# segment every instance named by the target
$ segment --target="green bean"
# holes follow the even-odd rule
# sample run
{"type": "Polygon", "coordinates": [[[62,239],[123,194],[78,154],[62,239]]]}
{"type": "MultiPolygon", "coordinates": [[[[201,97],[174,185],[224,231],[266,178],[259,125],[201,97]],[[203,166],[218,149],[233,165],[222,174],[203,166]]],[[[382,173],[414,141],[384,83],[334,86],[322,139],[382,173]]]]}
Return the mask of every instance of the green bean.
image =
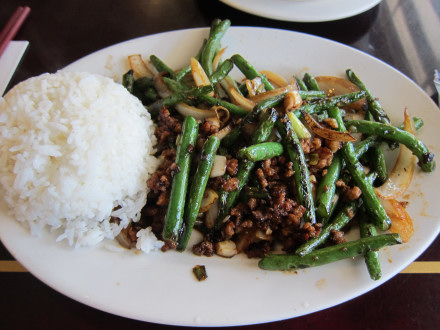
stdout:
{"type": "Polygon", "coordinates": [[[364,133],[372,135],[377,135],[385,139],[395,141],[403,144],[415,154],[419,160],[418,165],[426,172],[432,172],[435,168],[434,156],[423,143],[412,134],[388,124],[384,124],[377,122],[373,122],[362,120],[351,120],[345,124],[351,131],[356,132],[364,133]]]}
{"type": "Polygon", "coordinates": [[[300,256],[304,256],[312,252],[316,248],[320,245],[324,243],[331,234],[333,230],[337,231],[344,227],[353,217],[357,209],[357,204],[353,201],[343,206],[332,220],[332,221],[325,225],[318,236],[310,239],[306,242],[296,249],[295,254],[300,256]]]}
{"type": "MultiPolygon", "coordinates": [[[[216,223],[217,230],[222,223],[225,217],[229,214],[230,210],[235,203],[242,189],[248,180],[250,174],[256,163],[245,159],[239,162],[236,178],[238,179],[238,188],[235,190],[229,192],[226,197],[225,203],[221,205],[221,209],[217,224],[216,223]]],[[[270,135],[277,119],[277,113],[275,109],[272,108],[263,113],[258,126],[255,130],[252,135],[252,141],[256,144],[262,143],[266,141],[270,135]]]]}
{"type": "Polygon", "coordinates": [[[178,250],[185,250],[191,235],[194,224],[198,215],[201,203],[214,161],[215,155],[220,143],[220,141],[218,137],[211,135],[206,141],[200,155],[200,160],[193,178],[189,192],[188,199],[185,205],[183,230],[178,241],[178,250]]]}
{"type": "Polygon", "coordinates": [[[304,82],[308,89],[309,90],[313,90],[317,91],[320,90],[319,86],[316,80],[313,76],[308,73],[305,73],[303,79],[304,82]]]}
{"type": "Polygon", "coordinates": [[[159,73],[164,73],[168,74],[170,78],[175,79],[175,74],[174,70],[173,70],[158,57],[156,55],[152,54],[151,56],[150,54],[150,60],[159,73]]]}
{"type": "Polygon", "coordinates": [[[316,195],[316,214],[321,223],[326,223],[330,216],[335,202],[334,198],[336,191],[336,187],[335,183],[339,178],[342,168],[342,160],[339,152],[335,153],[331,164],[327,168],[327,172],[322,178],[317,188],[316,195]]]}
{"type": "MultiPolygon", "coordinates": [[[[384,142],[383,138],[377,135],[370,135],[364,139],[356,144],[355,146],[355,150],[356,156],[358,159],[366,153],[370,147],[377,146],[379,146],[384,142]]],[[[418,117],[413,117],[413,119],[414,125],[416,130],[419,130],[424,124],[422,119],[418,117]]],[[[398,128],[403,130],[403,124],[402,124],[398,126],[398,128]]]]}
{"type": "Polygon", "coordinates": [[[122,77],[122,85],[131,93],[133,93],[133,87],[135,79],[134,78],[134,71],[132,70],[128,70],[122,77]]]}
{"type": "Polygon", "coordinates": [[[186,91],[190,89],[189,87],[181,82],[177,81],[177,80],[166,77],[162,77],[162,79],[169,89],[174,93],[181,93],[186,91]]]}
{"type": "Polygon", "coordinates": [[[212,91],[212,86],[205,86],[197,88],[193,88],[183,91],[179,93],[175,93],[167,97],[158,100],[147,107],[148,111],[153,115],[157,115],[162,107],[169,107],[174,105],[180,102],[182,102],[188,99],[194,99],[201,98],[208,93],[212,91]]]}
{"type": "MultiPolygon", "coordinates": [[[[376,226],[382,230],[386,230],[390,227],[391,221],[384,209],[377,196],[372,185],[367,180],[362,165],[356,157],[354,146],[350,141],[342,147],[342,154],[345,161],[346,167],[350,173],[354,182],[362,191],[362,197],[366,210],[373,219],[376,226]]],[[[329,115],[337,120],[338,124],[338,129],[341,131],[345,131],[345,127],[338,109],[336,106],[329,109],[329,115]]]]}
{"type": "Polygon", "coordinates": [[[250,112],[240,107],[231,103],[214,97],[207,94],[202,94],[204,95],[199,95],[197,98],[200,100],[205,102],[212,106],[220,105],[227,109],[232,114],[240,116],[244,116],[248,114],[250,112]]]}
{"type": "Polygon", "coordinates": [[[236,54],[231,57],[231,59],[234,63],[239,69],[246,77],[248,79],[253,79],[259,77],[261,78],[261,80],[265,87],[267,91],[272,90],[274,89],[273,85],[267,80],[266,76],[260,73],[247,61],[240,55],[236,54]]]}
{"type": "Polygon", "coordinates": [[[302,79],[298,77],[294,77],[294,78],[299,90],[304,91],[308,91],[307,85],[306,85],[302,79]]]}
{"type": "Polygon", "coordinates": [[[186,116],[182,125],[182,132],[180,140],[177,147],[176,156],[176,161],[179,171],[178,173],[174,175],[171,188],[170,197],[164,222],[164,227],[162,232],[162,236],[164,240],[176,243],[180,232],[183,219],[183,214],[185,206],[185,200],[187,191],[189,171],[190,169],[192,155],[189,151],[191,147],[195,145],[198,132],[198,123],[192,116],[186,116]]]}
{"type": "Polygon", "coordinates": [[[269,254],[259,261],[258,266],[263,269],[268,270],[288,270],[301,269],[318,266],[326,264],[348,258],[353,258],[359,255],[362,255],[371,250],[377,250],[383,247],[397,244],[401,244],[401,239],[399,234],[392,233],[394,234],[384,234],[376,236],[368,237],[316,250],[302,257],[294,254],[269,254]]]}
{"type": "Polygon", "coordinates": [[[303,151],[299,140],[295,133],[287,116],[286,115],[277,122],[276,126],[283,139],[283,143],[286,150],[292,163],[294,172],[293,177],[298,198],[300,204],[304,206],[306,210],[304,214],[304,220],[311,223],[316,223],[315,211],[309,172],[303,151]]]}
{"type": "Polygon", "coordinates": [[[323,91],[318,90],[318,91],[313,90],[309,90],[303,91],[305,90],[299,90],[298,92],[300,95],[303,101],[313,102],[317,102],[321,99],[326,97],[326,93],[323,91]]]}
{"type": "Polygon", "coordinates": [[[300,111],[304,110],[310,113],[318,113],[328,109],[333,106],[343,107],[358,101],[365,98],[366,93],[363,91],[357,91],[359,92],[354,92],[341,95],[335,96],[328,98],[322,98],[314,102],[309,102],[295,110],[295,115],[300,116],[300,111]]]}
{"type": "Polygon", "coordinates": [[[367,152],[370,148],[374,146],[378,146],[383,142],[379,137],[374,135],[371,135],[359,142],[355,145],[355,150],[356,158],[360,158],[367,153],[367,152]]]}
{"type": "Polygon", "coordinates": [[[379,145],[373,147],[369,149],[367,153],[367,157],[369,161],[371,170],[375,171],[376,174],[377,172],[376,184],[378,185],[382,185],[386,180],[388,176],[385,157],[384,153],[380,146],[379,145]]]}
{"type": "Polygon", "coordinates": [[[201,53],[200,60],[201,65],[205,71],[209,78],[213,73],[212,64],[215,54],[220,44],[221,40],[225,34],[231,23],[230,20],[226,19],[217,23],[211,26],[210,34],[208,38],[207,42],[201,53]]]}
{"type": "Polygon", "coordinates": [[[255,122],[262,111],[268,108],[276,106],[284,100],[285,93],[283,93],[262,101],[255,106],[252,111],[247,113],[247,114],[237,126],[231,130],[231,131],[226,137],[222,139],[221,146],[229,147],[233,146],[240,138],[242,135],[242,130],[244,125],[250,123],[255,122]]]}
{"type": "MultiPolygon", "coordinates": [[[[371,279],[376,280],[380,279],[382,274],[381,273],[381,267],[379,261],[378,255],[378,251],[374,250],[369,250],[364,254],[365,260],[366,265],[371,279]]],[[[377,236],[377,232],[375,226],[368,222],[366,214],[360,211],[359,221],[360,231],[361,238],[377,236]]]]}
{"type": "Polygon", "coordinates": [[[282,144],[277,142],[263,142],[265,143],[256,144],[240,149],[237,153],[237,158],[247,159],[254,162],[260,161],[272,158],[278,156],[282,155],[284,150],[282,144]]]}
{"type": "Polygon", "coordinates": [[[352,69],[346,69],[346,73],[349,80],[362,90],[366,92],[366,97],[368,105],[368,109],[371,113],[376,121],[387,124],[391,123],[388,116],[376,98],[372,94],[371,92],[353,71],[352,69]]]}
{"type": "Polygon", "coordinates": [[[226,60],[218,66],[217,70],[211,75],[210,80],[213,85],[217,84],[219,82],[226,77],[233,68],[233,62],[229,59],[227,60],[226,60]]]}

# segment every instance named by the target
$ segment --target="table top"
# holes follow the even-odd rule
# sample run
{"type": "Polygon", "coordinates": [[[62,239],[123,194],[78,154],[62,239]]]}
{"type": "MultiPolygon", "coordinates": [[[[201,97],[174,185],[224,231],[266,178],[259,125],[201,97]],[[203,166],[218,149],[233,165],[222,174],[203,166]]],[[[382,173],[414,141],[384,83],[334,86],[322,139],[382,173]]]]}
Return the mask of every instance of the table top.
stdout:
{"type": "MultiPolygon", "coordinates": [[[[165,1],[143,0],[116,1],[94,0],[58,1],[54,0],[21,1],[20,5],[29,5],[32,11],[14,40],[27,40],[31,43],[9,86],[28,78],[46,72],[53,72],[86,55],[110,45],[137,37],[186,28],[207,27],[215,17],[230,18],[234,26],[254,26],[271,27],[303,32],[328,38],[348,45],[373,55],[404,73],[418,84],[424,91],[436,101],[438,97],[432,82],[434,70],[440,68],[440,1],[385,0],[365,13],[341,20],[318,23],[303,23],[272,20],[241,12],[218,1],[188,0],[171,0],[165,1]]],[[[434,329],[440,322],[440,314],[436,311],[440,305],[438,297],[440,290],[440,237],[407,269],[379,287],[355,299],[325,310],[293,319],[253,326],[252,329],[284,329],[290,327],[337,327],[343,329],[353,328],[361,324],[366,328],[395,328],[434,329]]],[[[170,326],[146,323],[115,316],[83,305],[54,291],[27,272],[0,243],[0,327],[4,329],[39,328],[88,329],[105,328],[109,329],[130,328],[166,329],[170,326]]],[[[17,6],[16,0],[3,0],[0,15],[0,26],[4,25],[17,6]]],[[[239,327],[244,330],[252,326],[239,327]]]]}

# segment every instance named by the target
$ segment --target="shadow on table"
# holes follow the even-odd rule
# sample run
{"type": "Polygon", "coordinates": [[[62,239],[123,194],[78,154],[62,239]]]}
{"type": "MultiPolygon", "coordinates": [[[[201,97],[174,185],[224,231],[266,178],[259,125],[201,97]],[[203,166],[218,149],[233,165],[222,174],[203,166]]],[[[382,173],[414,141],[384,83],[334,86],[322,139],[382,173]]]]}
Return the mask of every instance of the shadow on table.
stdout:
{"type": "Polygon", "coordinates": [[[198,0],[198,5],[204,16],[211,21],[215,18],[230,19],[233,26],[259,26],[289,30],[311,34],[334,40],[346,44],[350,44],[355,42],[364,36],[369,30],[375,21],[379,12],[380,4],[367,11],[358,15],[344,19],[326,22],[307,23],[297,22],[289,22],[269,19],[253,15],[237,10],[218,1],[210,1],[198,0]]]}

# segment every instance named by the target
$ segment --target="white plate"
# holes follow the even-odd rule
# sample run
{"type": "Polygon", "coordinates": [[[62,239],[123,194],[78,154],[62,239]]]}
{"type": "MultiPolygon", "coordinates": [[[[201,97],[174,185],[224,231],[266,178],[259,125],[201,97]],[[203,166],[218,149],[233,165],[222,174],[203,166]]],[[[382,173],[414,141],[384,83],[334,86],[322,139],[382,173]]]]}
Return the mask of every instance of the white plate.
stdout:
{"type": "MultiPolygon", "coordinates": [[[[181,253],[172,251],[147,255],[130,252],[111,252],[101,247],[73,250],[64,243],[55,243],[51,234],[41,238],[30,237],[29,232],[4,213],[0,213],[0,237],[7,248],[31,273],[56,290],[78,301],[101,310],[134,319],[173,325],[220,326],[260,323],[296,317],[337,305],[371,290],[394,276],[419,256],[436,237],[440,229],[439,215],[440,209],[436,194],[440,177],[440,170],[428,174],[417,172],[408,193],[410,200],[408,211],[414,219],[415,233],[408,244],[386,248],[380,253],[383,272],[382,280],[375,282],[370,279],[362,258],[347,260],[313,269],[302,270],[295,273],[262,271],[257,266],[257,260],[239,256],[231,259],[198,257],[189,252],[181,253]],[[198,264],[206,265],[208,279],[203,282],[196,281],[191,269],[198,264]]],[[[346,68],[353,68],[381,101],[396,124],[402,122],[404,106],[408,107],[412,114],[425,118],[426,125],[419,135],[438,156],[440,135],[440,111],[426,94],[404,75],[380,61],[346,46],[321,38],[287,31],[261,28],[233,27],[227,33],[223,41],[227,48],[226,57],[239,52],[259,69],[267,69],[283,74],[288,78],[307,70],[314,75],[335,75],[344,76],[346,68]]],[[[67,70],[83,70],[103,74],[118,79],[128,69],[126,55],[141,53],[146,57],[154,53],[175,69],[185,65],[198,50],[203,39],[208,34],[208,29],[192,29],[159,34],[132,40],[101,50],[70,65],[67,70]]]]}
{"type": "Polygon", "coordinates": [[[239,10],[252,14],[268,18],[286,21],[305,22],[321,22],[341,19],[353,16],[365,12],[381,2],[381,0],[219,0],[224,3],[239,10]]]}

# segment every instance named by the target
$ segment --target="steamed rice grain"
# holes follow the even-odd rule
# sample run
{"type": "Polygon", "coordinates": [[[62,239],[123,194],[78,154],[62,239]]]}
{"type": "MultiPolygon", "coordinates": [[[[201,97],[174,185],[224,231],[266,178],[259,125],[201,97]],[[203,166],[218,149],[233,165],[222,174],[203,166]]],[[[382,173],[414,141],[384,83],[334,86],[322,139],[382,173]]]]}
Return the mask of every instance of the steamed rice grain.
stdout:
{"type": "Polygon", "coordinates": [[[17,220],[28,225],[33,235],[39,235],[48,228],[59,232],[58,240],[65,240],[77,246],[93,245],[106,238],[112,239],[131,221],[138,221],[141,208],[145,205],[147,192],[146,181],[158,165],[158,161],[153,155],[155,142],[154,127],[149,114],[137,98],[133,96],[121,85],[108,78],[88,73],[68,72],[59,72],[55,74],[46,74],[26,80],[13,88],[0,101],[0,187],[2,195],[17,220]],[[118,221],[109,221],[113,215],[118,221]]]}

